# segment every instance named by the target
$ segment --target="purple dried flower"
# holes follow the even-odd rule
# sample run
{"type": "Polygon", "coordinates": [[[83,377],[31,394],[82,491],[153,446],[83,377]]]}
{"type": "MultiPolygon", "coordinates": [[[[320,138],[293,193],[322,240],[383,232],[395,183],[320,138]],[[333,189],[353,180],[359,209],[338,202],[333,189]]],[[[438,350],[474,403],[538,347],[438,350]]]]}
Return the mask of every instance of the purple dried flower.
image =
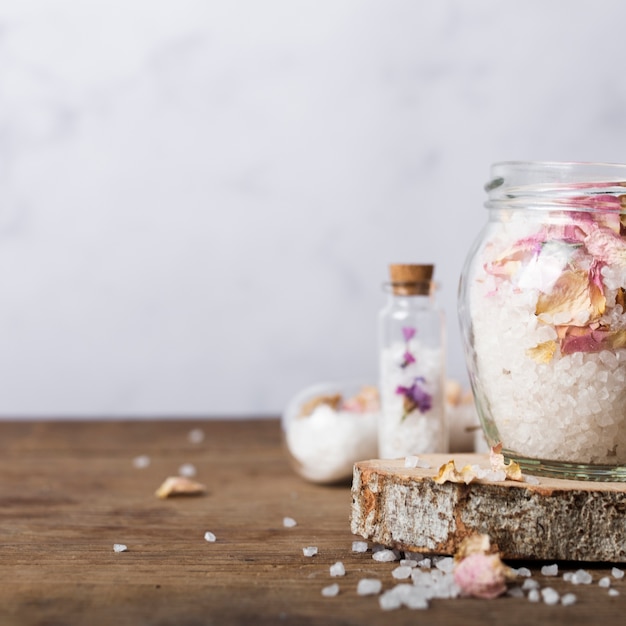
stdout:
{"type": "Polygon", "coordinates": [[[412,353],[407,350],[406,350],[403,356],[403,362],[401,363],[401,367],[404,368],[411,364],[416,362],[416,360],[412,353]]]}
{"type": "Polygon", "coordinates": [[[403,326],[402,331],[405,341],[406,342],[410,341],[415,335],[417,330],[413,327],[404,327],[403,326]]]}
{"type": "Polygon", "coordinates": [[[425,413],[432,408],[432,396],[419,384],[427,381],[422,377],[416,377],[411,387],[397,386],[396,393],[404,396],[404,414],[402,419],[405,419],[413,410],[418,409],[421,413],[425,413]]]}

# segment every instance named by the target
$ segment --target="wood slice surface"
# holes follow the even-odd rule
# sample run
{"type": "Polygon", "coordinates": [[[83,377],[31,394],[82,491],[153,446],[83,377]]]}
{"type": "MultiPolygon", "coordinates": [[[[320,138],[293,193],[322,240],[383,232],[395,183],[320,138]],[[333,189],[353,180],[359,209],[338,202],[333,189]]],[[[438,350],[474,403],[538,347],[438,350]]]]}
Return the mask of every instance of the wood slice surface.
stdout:
{"type": "Polygon", "coordinates": [[[386,546],[430,554],[454,554],[464,538],[473,533],[487,533],[505,558],[531,560],[571,560],[591,562],[626,562],[626,484],[539,478],[539,484],[512,481],[492,482],[479,479],[468,484],[448,482],[440,485],[432,481],[441,466],[453,457],[458,468],[470,463],[489,468],[489,456],[476,454],[454,455],[420,455],[420,459],[430,464],[431,469],[404,468],[404,459],[362,461],[354,466],[352,493],[351,532],[386,546]]]}

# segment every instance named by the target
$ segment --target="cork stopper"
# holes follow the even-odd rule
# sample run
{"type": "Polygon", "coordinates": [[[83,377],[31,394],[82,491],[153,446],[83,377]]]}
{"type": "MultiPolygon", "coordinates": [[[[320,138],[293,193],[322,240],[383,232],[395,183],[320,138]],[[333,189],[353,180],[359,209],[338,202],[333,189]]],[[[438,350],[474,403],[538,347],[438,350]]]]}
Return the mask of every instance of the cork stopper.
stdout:
{"type": "Polygon", "coordinates": [[[431,290],[431,283],[434,270],[434,266],[429,264],[424,265],[416,264],[390,264],[389,269],[390,273],[392,290],[395,295],[429,295],[431,290]]]}

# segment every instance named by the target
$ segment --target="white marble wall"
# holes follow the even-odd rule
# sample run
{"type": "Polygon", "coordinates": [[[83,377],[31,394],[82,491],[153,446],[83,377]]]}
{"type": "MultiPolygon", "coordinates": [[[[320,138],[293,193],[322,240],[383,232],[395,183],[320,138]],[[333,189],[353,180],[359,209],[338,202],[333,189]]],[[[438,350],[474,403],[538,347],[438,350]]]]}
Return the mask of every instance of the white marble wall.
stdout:
{"type": "Polygon", "coordinates": [[[376,379],[376,317],[389,262],[434,262],[449,329],[449,371],[456,379],[465,377],[455,309],[458,276],[466,252],[486,217],[482,187],[492,160],[541,159],[626,161],[626,82],[624,78],[626,4],[617,0],[316,0],[6,0],[0,4],[0,416],[278,414],[292,395],[313,382],[341,378],[376,379]]]}

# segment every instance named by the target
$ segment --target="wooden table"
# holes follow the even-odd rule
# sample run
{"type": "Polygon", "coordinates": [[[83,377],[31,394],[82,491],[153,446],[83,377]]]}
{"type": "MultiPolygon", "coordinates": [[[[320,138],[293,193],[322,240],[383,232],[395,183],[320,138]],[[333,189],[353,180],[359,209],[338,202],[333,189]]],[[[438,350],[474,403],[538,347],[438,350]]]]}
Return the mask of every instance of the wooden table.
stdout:
{"type": "MultiPolygon", "coordinates": [[[[0,573],[0,625],[147,624],[186,626],[205,624],[461,624],[465,626],[492,624],[618,624],[626,612],[626,579],[612,583],[621,595],[613,598],[595,584],[575,587],[559,579],[541,577],[538,564],[533,564],[534,577],[561,592],[572,591],[579,597],[573,608],[529,603],[527,599],[504,597],[490,601],[472,599],[434,600],[427,611],[381,611],[377,598],[356,595],[357,581],[364,577],[380,577],[386,590],[395,584],[390,571],[397,565],[372,561],[371,554],[351,553],[352,536],[349,529],[350,493],[348,486],[331,487],[309,484],[292,472],[281,444],[278,420],[173,421],[0,422],[0,516],[1,522],[0,573]],[[182,463],[193,463],[208,491],[206,496],[160,500],[153,493],[165,477],[176,473],[182,463]],[[338,581],[342,592],[335,598],[322,597],[321,588],[338,581]],[[330,578],[329,566],[342,560],[347,573],[343,578],[330,578]],[[203,443],[190,443],[187,433],[198,427],[206,433],[203,443]],[[146,469],[134,468],[133,458],[147,454],[152,461],[146,469]],[[318,546],[320,554],[309,559],[301,553],[304,546],[318,546]],[[294,529],[282,526],[285,515],[298,521],[294,529]],[[215,544],[203,540],[206,530],[217,535],[215,544]],[[127,544],[128,552],[115,553],[113,544],[127,544]]],[[[610,572],[610,564],[589,568],[596,580],[610,572]]],[[[578,563],[561,564],[561,571],[577,569],[578,563]]]]}

